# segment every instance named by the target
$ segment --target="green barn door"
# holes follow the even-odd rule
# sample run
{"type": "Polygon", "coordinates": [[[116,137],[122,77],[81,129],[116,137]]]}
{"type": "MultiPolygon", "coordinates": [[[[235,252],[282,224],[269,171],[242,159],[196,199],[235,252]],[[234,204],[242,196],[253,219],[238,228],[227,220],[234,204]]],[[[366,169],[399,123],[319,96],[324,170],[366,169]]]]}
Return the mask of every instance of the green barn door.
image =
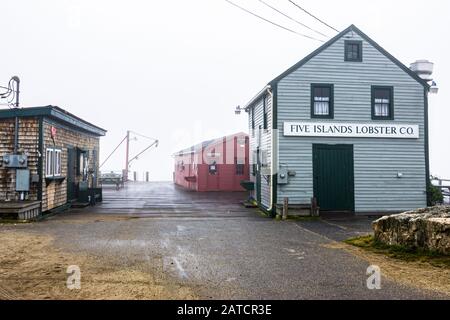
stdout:
{"type": "Polygon", "coordinates": [[[354,211],[354,175],[353,152],[353,145],[313,145],[313,166],[314,188],[314,195],[317,199],[320,209],[326,211],[354,211]]]}

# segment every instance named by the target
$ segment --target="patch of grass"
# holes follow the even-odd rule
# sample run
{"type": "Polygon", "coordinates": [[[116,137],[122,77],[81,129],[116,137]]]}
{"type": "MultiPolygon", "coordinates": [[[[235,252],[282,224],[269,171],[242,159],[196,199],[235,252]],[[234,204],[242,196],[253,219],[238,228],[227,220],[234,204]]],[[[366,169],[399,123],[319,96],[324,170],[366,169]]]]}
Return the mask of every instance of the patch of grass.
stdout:
{"type": "Polygon", "coordinates": [[[450,256],[431,251],[424,250],[416,248],[409,248],[397,245],[390,246],[376,241],[372,235],[349,239],[344,241],[347,244],[352,245],[377,254],[381,254],[392,258],[409,262],[416,262],[427,263],[436,267],[450,269],[450,256]]]}
{"type": "Polygon", "coordinates": [[[33,222],[34,221],[26,220],[22,220],[6,219],[0,219],[0,225],[3,224],[28,224],[33,222]]]}
{"type": "Polygon", "coordinates": [[[269,219],[273,218],[266,212],[258,208],[256,212],[262,217],[267,218],[271,218],[269,219]]]}
{"type": "Polygon", "coordinates": [[[312,216],[288,216],[287,220],[290,221],[307,221],[305,222],[314,221],[319,221],[320,219],[320,217],[312,216]]]}
{"type": "MultiPolygon", "coordinates": [[[[320,217],[306,216],[288,216],[286,220],[287,221],[297,221],[301,222],[303,221],[307,222],[312,221],[319,221],[320,219],[320,217]]],[[[283,221],[282,216],[283,215],[277,214],[275,218],[276,221],[283,221]]]]}

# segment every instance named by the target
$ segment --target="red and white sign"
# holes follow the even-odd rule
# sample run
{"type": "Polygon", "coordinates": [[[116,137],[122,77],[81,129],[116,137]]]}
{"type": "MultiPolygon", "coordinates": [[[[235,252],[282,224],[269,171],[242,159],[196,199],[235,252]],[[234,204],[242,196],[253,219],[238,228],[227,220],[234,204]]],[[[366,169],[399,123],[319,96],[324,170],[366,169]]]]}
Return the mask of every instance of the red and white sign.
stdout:
{"type": "Polygon", "coordinates": [[[51,137],[54,138],[56,137],[57,131],[56,127],[53,127],[52,125],[51,130],[51,137]]]}

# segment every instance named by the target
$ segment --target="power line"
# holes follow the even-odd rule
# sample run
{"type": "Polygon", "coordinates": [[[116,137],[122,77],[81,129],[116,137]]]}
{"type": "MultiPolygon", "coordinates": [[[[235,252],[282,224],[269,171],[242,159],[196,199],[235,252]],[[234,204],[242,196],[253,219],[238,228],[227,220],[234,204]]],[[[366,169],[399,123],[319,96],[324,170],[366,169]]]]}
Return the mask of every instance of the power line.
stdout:
{"type": "Polygon", "coordinates": [[[321,42],[325,42],[325,41],[306,35],[280,25],[265,18],[244,8],[229,0],[225,0],[225,1],[234,6],[254,16],[267,22],[280,28],[290,32],[298,35],[304,37],[321,42]]]}
{"type": "Polygon", "coordinates": [[[326,26],[339,33],[340,31],[335,28],[331,26],[314,15],[293,1],[291,0],[287,0],[291,3],[304,12],[308,14],[308,15],[312,17],[326,26]]]}
{"type": "Polygon", "coordinates": [[[324,38],[329,38],[328,36],[308,26],[297,20],[293,18],[281,11],[264,1],[263,0],[259,0],[259,2],[263,3],[263,4],[277,12],[287,18],[308,29],[320,35],[326,37],[324,38]]]}
{"type": "Polygon", "coordinates": [[[1,89],[6,89],[7,91],[3,93],[0,94],[0,98],[4,99],[9,97],[14,90],[11,88],[12,78],[11,78],[8,83],[8,87],[6,87],[0,86],[1,89]]]}

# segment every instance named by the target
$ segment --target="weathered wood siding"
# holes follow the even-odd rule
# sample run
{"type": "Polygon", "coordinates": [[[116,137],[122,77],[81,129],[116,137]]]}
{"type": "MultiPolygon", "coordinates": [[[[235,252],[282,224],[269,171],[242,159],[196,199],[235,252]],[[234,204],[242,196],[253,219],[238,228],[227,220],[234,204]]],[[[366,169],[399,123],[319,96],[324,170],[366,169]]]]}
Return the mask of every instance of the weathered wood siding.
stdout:
{"type": "MultiPolygon", "coordinates": [[[[44,178],[42,184],[42,210],[45,211],[67,204],[67,179],[63,181],[54,181],[46,182],[45,177],[46,160],[45,157],[47,148],[60,148],[62,152],[61,156],[62,176],[67,177],[68,165],[67,167],[68,152],[68,148],[78,148],[89,151],[88,157],[89,157],[88,167],[93,168],[97,177],[99,170],[99,137],[94,136],[63,125],[48,119],[44,119],[43,126],[43,171],[42,173],[44,178]],[[57,132],[54,140],[51,136],[51,126],[56,128],[57,132]]],[[[98,179],[94,179],[90,178],[89,182],[89,186],[93,187],[97,187],[98,179]]],[[[81,176],[76,176],[75,181],[78,184],[81,180],[81,176]]]]}
{"type": "Polygon", "coordinates": [[[426,184],[424,106],[424,87],[370,44],[353,32],[349,32],[346,36],[341,38],[302,66],[285,77],[278,84],[278,125],[280,129],[279,142],[279,164],[297,172],[297,176],[289,178],[289,184],[285,186],[278,186],[278,203],[281,203],[284,197],[289,197],[290,203],[295,204],[308,203],[313,195],[313,180],[312,147],[313,143],[332,144],[354,144],[355,204],[357,212],[401,211],[426,206],[426,184]],[[395,120],[387,121],[380,123],[417,124],[420,128],[420,140],[389,139],[317,138],[284,137],[282,133],[283,123],[287,121],[313,121],[310,114],[311,94],[311,83],[321,83],[334,84],[334,120],[316,120],[320,122],[335,121],[374,122],[371,117],[371,85],[394,86],[394,108],[395,120]],[[345,38],[363,41],[363,62],[344,62],[344,42],[345,38]],[[402,179],[397,178],[398,171],[404,174],[402,179]]]}
{"type": "MultiPolygon", "coordinates": [[[[28,154],[28,164],[31,175],[38,175],[38,165],[39,155],[38,151],[39,139],[39,122],[38,118],[19,118],[19,147],[18,152],[28,154]]],[[[15,121],[12,117],[11,119],[4,119],[0,120],[0,155],[9,154],[14,154],[14,133],[15,121]]],[[[15,169],[8,169],[2,166],[0,169],[0,201],[5,199],[18,200],[18,193],[14,191],[16,186],[15,173],[15,169]]],[[[30,184],[30,191],[27,197],[28,200],[38,200],[38,183],[30,184]]]]}

